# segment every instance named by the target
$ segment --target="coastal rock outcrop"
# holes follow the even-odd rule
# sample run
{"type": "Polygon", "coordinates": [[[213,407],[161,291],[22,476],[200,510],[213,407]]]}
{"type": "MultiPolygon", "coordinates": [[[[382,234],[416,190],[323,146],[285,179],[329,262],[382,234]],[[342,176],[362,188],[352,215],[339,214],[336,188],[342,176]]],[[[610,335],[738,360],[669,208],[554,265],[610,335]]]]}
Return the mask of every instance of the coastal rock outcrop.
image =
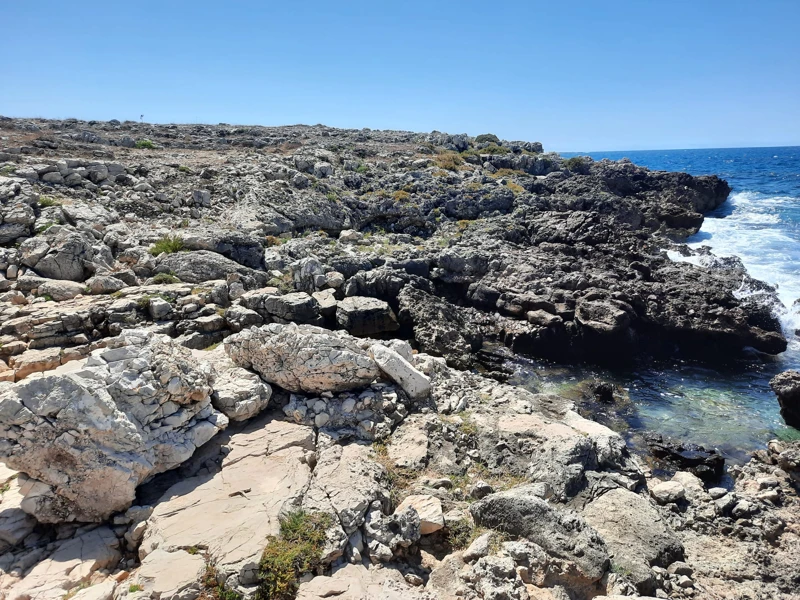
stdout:
{"type": "Polygon", "coordinates": [[[179,466],[229,422],[211,406],[211,370],[206,366],[195,362],[188,351],[174,344],[168,337],[133,329],[107,342],[107,347],[94,352],[79,369],[69,373],[31,379],[17,384],[0,383],[0,455],[7,465],[21,471],[28,477],[21,490],[24,495],[22,508],[42,522],[101,521],[129,506],[134,499],[137,486],[155,474],[179,466]]]}
{"type": "Polygon", "coordinates": [[[368,346],[345,334],[307,325],[291,325],[271,324],[243,331],[225,339],[225,351],[234,363],[245,368],[252,368],[266,381],[276,384],[289,391],[314,393],[335,392],[366,386],[381,375],[378,367],[368,354],[368,346]]]}
{"type": "Polygon", "coordinates": [[[775,376],[770,382],[770,386],[777,396],[782,416],[787,425],[800,428],[800,372],[791,370],[775,376]]]}

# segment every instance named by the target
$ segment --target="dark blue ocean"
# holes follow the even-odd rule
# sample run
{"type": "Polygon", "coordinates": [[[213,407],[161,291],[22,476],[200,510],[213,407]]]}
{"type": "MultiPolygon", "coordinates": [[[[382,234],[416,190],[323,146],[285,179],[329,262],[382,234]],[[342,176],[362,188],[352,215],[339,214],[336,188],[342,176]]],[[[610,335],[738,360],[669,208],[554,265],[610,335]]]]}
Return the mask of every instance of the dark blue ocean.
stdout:
{"type": "MultiPolygon", "coordinates": [[[[709,246],[716,255],[740,257],[752,276],[777,286],[779,295],[785,306],[779,315],[790,343],[789,349],[779,357],[751,356],[714,369],[683,361],[672,361],[649,367],[611,373],[596,369],[558,368],[541,363],[521,361],[516,382],[541,391],[554,391],[570,394],[585,377],[601,377],[615,381],[628,391],[633,406],[624,413],[630,437],[642,431],[655,431],[703,445],[717,447],[732,460],[744,460],[751,451],[762,447],[772,438],[800,438],[800,432],[786,426],[780,416],[777,401],[768,384],[770,377],[789,368],[800,368],[800,341],[793,331],[800,328],[800,314],[794,302],[800,298],[800,147],[772,148],[718,149],[613,152],[587,153],[596,160],[628,158],[635,163],[655,170],[684,171],[694,175],[716,174],[729,182],[733,190],[727,202],[707,217],[700,232],[687,241],[692,246],[709,246]]],[[[563,153],[572,157],[581,153],[563,153]]]]}

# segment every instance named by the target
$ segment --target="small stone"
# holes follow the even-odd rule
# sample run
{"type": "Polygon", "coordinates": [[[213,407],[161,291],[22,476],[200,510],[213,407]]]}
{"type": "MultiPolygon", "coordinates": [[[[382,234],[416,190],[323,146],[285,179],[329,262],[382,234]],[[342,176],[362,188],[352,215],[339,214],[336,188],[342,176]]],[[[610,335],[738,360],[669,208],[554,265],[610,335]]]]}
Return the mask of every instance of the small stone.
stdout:
{"type": "Polygon", "coordinates": [[[427,535],[436,532],[444,527],[444,519],[441,502],[439,499],[429,495],[411,495],[404,499],[402,503],[396,508],[394,514],[398,514],[402,513],[410,507],[416,511],[420,519],[420,534],[427,535]]]}
{"type": "Polygon", "coordinates": [[[330,416],[326,413],[322,412],[324,413],[317,414],[314,419],[315,425],[318,428],[324,427],[330,420],[330,416]]]}
{"type": "Polygon", "coordinates": [[[729,492],[725,488],[717,487],[713,487],[708,490],[709,496],[714,500],[721,498],[729,492]]]}
{"type": "Polygon", "coordinates": [[[693,574],[693,570],[691,566],[684,562],[680,561],[676,561],[671,564],[667,567],[666,572],[671,575],[681,575],[690,576],[693,574]]]}
{"type": "Polygon", "coordinates": [[[664,481],[666,482],[661,482],[650,488],[650,495],[660,504],[665,504],[674,503],[684,498],[685,496],[685,488],[678,481],[664,481]]]}
{"type": "Polygon", "coordinates": [[[476,538],[464,552],[462,557],[465,562],[473,562],[483,557],[488,555],[492,535],[492,532],[487,532],[476,538]]]}

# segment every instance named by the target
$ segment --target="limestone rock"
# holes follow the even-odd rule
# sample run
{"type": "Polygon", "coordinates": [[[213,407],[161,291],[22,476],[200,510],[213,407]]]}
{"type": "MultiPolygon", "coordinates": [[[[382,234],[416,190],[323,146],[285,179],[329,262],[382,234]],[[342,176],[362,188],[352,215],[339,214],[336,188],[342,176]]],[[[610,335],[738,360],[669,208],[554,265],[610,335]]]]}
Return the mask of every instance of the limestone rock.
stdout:
{"type": "Polygon", "coordinates": [[[399,571],[392,569],[368,569],[362,565],[355,565],[349,564],[337,570],[330,576],[318,576],[307,582],[300,585],[296,596],[296,600],[322,600],[332,598],[339,600],[365,600],[369,599],[392,600],[430,600],[430,596],[419,589],[411,586],[405,581],[399,571]]]}
{"type": "Polygon", "coordinates": [[[240,421],[250,419],[266,408],[272,395],[272,389],[256,374],[235,365],[225,353],[224,348],[220,346],[210,352],[195,352],[195,355],[209,363],[213,367],[212,382],[213,392],[211,397],[213,406],[233,421],[240,421]]]}
{"type": "Polygon", "coordinates": [[[161,254],[157,260],[156,273],[172,273],[182,281],[190,283],[200,283],[213,280],[226,279],[229,273],[237,273],[244,276],[250,277],[260,285],[264,285],[267,279],[266,274],[246,267],[220,254],[205,250],[190,252],[180,252],[169,254],[161,254]]]}
{"type": "Polygon", "coordinates": [[[602,538],[580,515],[568,510],[560,510],[538,497],[532,486],[522,486],[508,491],[492,494],[469,507],[476,524],[524,537],[539,545],[552,556],[573,562],[584,579],[590,582],[598,581],[606,571],[609,563],[609,552],[602,538]]]}
{"type": "Polygon", "coordinates": [[[684,498],[685,496],[685,489],[678,481],[667,481],[657,483],[650,488],[650,495],[660,504],[665,504],[674,503],[684,498]]]}
{"type": "Polygon", "coordinates": [[[292,321],[300,323],[320,324],[321,321],[318,302],[311,296],[304,292],[296,292],[283,295],[272,295],[267,297],[264,302],[264,309],[269,315],[287,322],[292,321]]]}
{"type": "Polygon", "coordinates": [[[413,508],[418,514],[420,521],[420,535],[428,535],[437,531],[444,527],[444,518],[441,501],[436,497],[429,495],[409,495],[395,508],[395,513],[403,512],[409,508],[413,508]]]}
{"type": "Polygon", "coordinates": [[[412,286],[404,286],[398,297],[400,311],[398,316],[402,322],[411,322],[415,337],[422,351],[439,356],[444,356],[450,365],[461,368],[468,366],[471,361],[470,354],[480,348],[482,340],[480,333],[466,321],[459,309],[444,300],[412,286]]]}
{"type": "Polygon", "coordinates": [[[218,573],[231,587],[256,585],[258,564],[269,536],[279,534],[279,514],[299,507],[299,500],[311,477],[311,471],[305,460],[306,453],[314,450],[314,435],[310,428],[274,420],[268,415],[263,415],[249,424],[245,430],[234,435],[229,442],[230,452],[223,460],[220,472],[183,479],[166,491],[149,518],[139,554],[143,560],[156,550],[172,553],[191,547],[205,548],[218,573]]]}
{"type": "Polygon", "coordinates": [[[683,546],[672,531],[661,518],[658,512],[645,497],[623,489],[617,488],[606,493],[586,506],[583,512],[584,519],[599,532],[614,557],[614,563],[629,571],[640,593],[654,593],[655,589],[650,566],[665,567],[676,560],[683,559],[683,546]]]}
{"type": "Polygon", "coordinates": [[[61,281],[55,280],[50,280],[39,286],[38,291],[38,295],[43,296],[50,296],[54,301],[59,302],[71,299],[80,294],[84,293],[86,289],[85,285],[77,282],[65,280],[61,281]]]}
{"type": "Polygon", "coordinates": [[[326,391],[341,391],[365,386],[381,375],[378,367],[370,357],[366,348],[356,340],[344,334],[306,325],[291,325],[269,324],[257,329],[246,330],[225,339],[225,350],[234,363],[241,367],[254,369],[268,382],[276,384],[289,391],[319,393],[326,391]]]}
{"type": "Polygon", "coordinates": [[[203,556],[182,551],[168,552],[158,549],[145,557],[135,575],[130,581],[136,582],[129,585],[138,585],[142,588],[141,593],[154,600],[194,600],[201,594],[201,582],[206,566],[203,556]]]}
{"type": "Polygon", "coordinates": [[[800,428],[800,372],[789,370],[776,376],[770,381],[770,385],[777,396],[781,410],[781,414],[786,424],[793,427],[800,428]]]}
{"type": "Polygon", "coordinates": [[[24,578],[5,591],[5,599],[10,600],[61,600],[70,589],[88,581],[91,575],[101,569],[113,569],[120,560],[119,543],[111,528],[102,526],[59,543],[52,554],[37,563],[30,571],[26,572],[24,578]]]}
{"type": "Polygon", "coordinates": [[[336,311],[336,316],[338,324],[353,335],[358,336],[369,336],[397,330],[399,326],[394,313],[387,303],[375,298],[355,296],[351,296],[339,302],[336,311]]]}
{"type": "Polygon", "coordinates": [[[23,508],[42,522],[85,521],[102,521],[112,513],[127,508],[134,498],[136,487],[154,474],[176,467],[189,458],[195,450],[227,425],[227,418],[211,407],[210,366],[196,364],[188,351],[177,346],[168,338],[140,330],[128,330],[121,336],[110,341],[107,348],[95,351],[79,371],[28,380],[18,384],[0,383],[0,455],[9,466],[20,470],[31,478],[24,486],[23,508]]]}
{"type": "Polygon", "coordinates": [[[412,365],[397,352],[383,345],[375,344],[370,347],[370,354],[382,371],[401,386],[410,398],[418,400],[428,396],[431,389],[430,380],[412,365]]]}

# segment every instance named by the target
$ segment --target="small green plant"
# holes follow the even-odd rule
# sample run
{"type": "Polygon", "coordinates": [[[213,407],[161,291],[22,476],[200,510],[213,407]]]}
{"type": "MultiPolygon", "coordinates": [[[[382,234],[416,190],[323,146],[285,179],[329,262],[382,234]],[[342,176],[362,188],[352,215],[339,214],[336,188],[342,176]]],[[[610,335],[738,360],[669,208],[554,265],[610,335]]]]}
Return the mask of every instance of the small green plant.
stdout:
{"type": "Polygon", "coordinates": [[[49,196],[40,196],[38,202],[41,207],[45,207],[61,206],[61,202],[49,196]]]}
{"type": "Polygon", "coordinates": [[[162,285],[180,283],[181,280],[172,274],[168,273],[158,273],[153,277],[152,282],[154,284],[162,285]]]}
{"type": "Polygon", "coordinates": [[[445,537],[447,544],[454,550],[461,550],[466,548],[478,537],[483,533],[483,530],[477,527],[470,519],[462,518],[457,521],[449,523],[446,530],[445,537]]]}
{"type": "Polygon", "coordinates": [[[151,140],[147,139],[142,139],[144,140],[138,140],[135,144],[136,149],[155,149],[155,144],[151,140]]]}
{"type": "Polygon", "coordinates": [[[53,297],[49,294],[43,294],[41,297],[50,302],[54,301],[53,297]]]}
{"type": "Polygon", "coordinates": [[[178,225],[179,228],[188,228],[190,223],[188,218],[183,218],[178,225]]]}
{"type": "Polygon", "coordinates": [[[134,593],[138,592],[143,591],[143,587],[141,585],[137,584],[130,584],[128,589],[129,593],[134,593]]]}
{"type": "Polygon", "coordinates": [[[13,165],[6,165],[1,168],[0,169],[0,176],[8,176],[12,174],[16,171],[16,167],[13,165]]]}
{"type": "Polygon", "coordinates": [[[185,551],[191,555],[196,555],[200,552],[197,546],[192,546],[188,548],[185,551]]]}
{"type": "Polygon", "coordinates": [[[331,191],[326,194],[326,198],[331,202],[337,203],[340,201],[336,193],[332,191],[331,191]]]}
{"type": "Polygon", "coordinates": [[[270,537],[267,545],[262,555],[259,567],[259,587],[256,593],[256,600],[291,600],[295,597],[300,577],[306,573],[315,571],[320,565],[320,561],[326,538],[326,532],[332,521],[329,515],[322,513],[307,513],[302,510],[290,514],[280,520],[280,535],[270,537]]]}
{"type": "Polygon", "coordinates": [[[463,434],[468,436],[477,435],[478,431],[478,426],[472,419],[469,413],[465,412],[457,413],[457,416],[460,417],[461,421],[459,425],[459,429],[463,434]]]}
{"type": "Polygon", "coordinates": [[[89,587],[91,585],[87,582],[83,582],[71,589],[70,589],[68,593],[62,596],[62,600],[69,600],[78,594],[77,593],[89,587]]]}
{"type": "Polygon", "coordinates": [[[177,168],[180,172],[189,174],[193,173],[192,169],[187,166],[183,165],[181,165],[177,168]]]}
{"type": "MultiPolygon", "coordinates": [[[[241,595],[219,583],[219,578],[216,569],[211,565],[207,565],[202,581],[203,588],[206,596],[214,600],[241,600],[241,595]]],[[[201,594],[201,598],[205,597],[201,594]]]]}
{"type": "Polygon", "coordinates": [[[54,223],[47,223],[37,227],[35,231],[38,235],[45,232],[53,226],[56,224],[54,223]]]}
{"type": "Polygon", "coordinates": [[[478,135],[475,139],[475,143],[487,143],[487,142],[496,144],[500,144],[500,139],[494,134],[488,133],[486,134],[482,134],[478,135]]]}
{"type": "Polygon", "coordinates": [[[360,174],[365,174],[369,172],[369,169],[367,165],[362,163],[356,168],[356,172],[360,174]]]}
{"type": "Polygon", "coordinates": [[[166,235],[157,241],[150,250],[150,252],[153,256],[157,256],[163,253],[176,253],[185,250],[185,246],[182,239],[176,236],[166,235]]]}

